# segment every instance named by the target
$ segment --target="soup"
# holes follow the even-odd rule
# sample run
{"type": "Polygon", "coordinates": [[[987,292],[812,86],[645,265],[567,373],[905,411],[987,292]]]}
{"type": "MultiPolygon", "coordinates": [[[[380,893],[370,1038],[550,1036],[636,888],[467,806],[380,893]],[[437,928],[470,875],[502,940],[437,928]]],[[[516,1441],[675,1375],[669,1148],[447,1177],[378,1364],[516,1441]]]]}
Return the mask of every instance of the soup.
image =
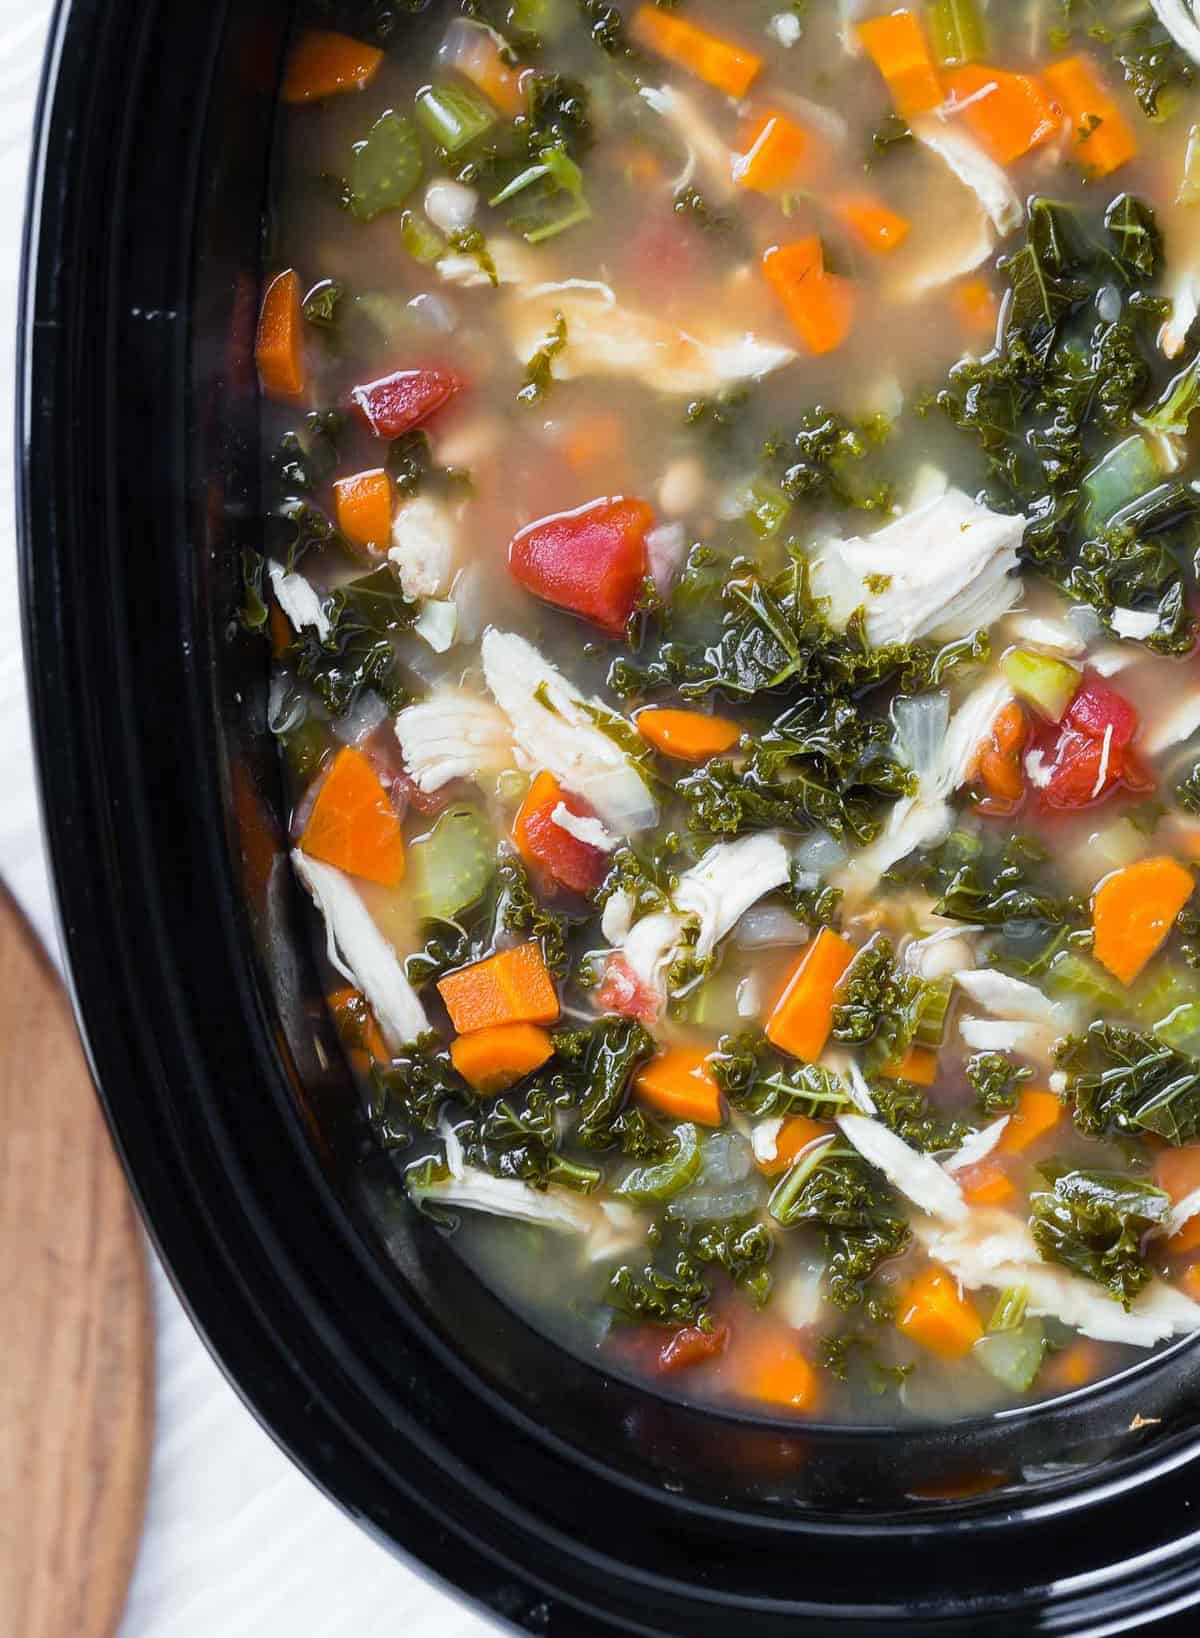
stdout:
{"type": "Polygon", "coordinates": [[[270,715],[292,791],[293,866],[320,915],[329,997],[374,1128],[407,1196],[497,1288],[571,1346],[678,1393],[782,1413],[857,1420],[966,1415],[1084,1387],[1200,1325],[1200,682],[1195,655],[1200,145],[1192,34],[1167,4],[992,4],[607,7],[596,0],[473,1],[461,11],[329,6],[301,21],[286,65],[257,357],[264,398],[268,538],[247,564],[244,621],[270,641],[270,715]]]}

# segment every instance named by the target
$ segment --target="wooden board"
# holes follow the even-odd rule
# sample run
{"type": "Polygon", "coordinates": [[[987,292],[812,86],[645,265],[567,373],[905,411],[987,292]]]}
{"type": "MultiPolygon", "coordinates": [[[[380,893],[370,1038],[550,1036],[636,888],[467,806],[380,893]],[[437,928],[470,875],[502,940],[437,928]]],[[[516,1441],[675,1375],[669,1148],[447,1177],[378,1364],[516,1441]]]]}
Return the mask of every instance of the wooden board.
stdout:
{"type": "Polygon", "coordinates": [[[0,887],[0,1498],[0,1620],[5,1638],[112,1638],[119,1623],[142,1521],[152,1424],[153,1332],[142,1234],[92,1088],[68,1002],[52,967],[6,891],[0,887]]]}

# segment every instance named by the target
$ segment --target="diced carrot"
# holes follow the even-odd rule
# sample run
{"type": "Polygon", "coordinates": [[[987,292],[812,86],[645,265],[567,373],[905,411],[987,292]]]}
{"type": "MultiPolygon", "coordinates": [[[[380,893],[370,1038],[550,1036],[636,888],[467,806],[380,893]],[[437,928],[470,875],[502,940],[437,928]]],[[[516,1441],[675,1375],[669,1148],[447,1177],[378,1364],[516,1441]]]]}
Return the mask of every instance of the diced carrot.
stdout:
{"type": "Polygon", "coordinates": [[[764,275],[810,352],[819,356],[833,351],[845,341],[852,327],[856,293],[851,281],[825,270],[820,239],[812,236],[786,245],[770,247],[764,254],[762,261],[764,275]]]}
{"type": "Polygon", "coordinates": [[[1010,1117],[997,1147],[998,1151],[1008,1154],[1021,1154],[1055,1127],[1064,1114],[1064,1106],[1058,1097],[1050,1091],[1026,1088],[1021,1093],[1017,1109],[1010,1117]]]}
{"type": "Polygon", "coordinates": [[[1134,157],[1138,147],[1133,128],[1089,60],[1081,56],[1073,56],[1050,65],[1044,71],[1043,77],[1053,97],[1061,106],[1071,125],[1074,135],[1072,154],[1095,177],[1106,176],[1134,157]]]}
{"type": "Polygon", "coordinates": [[[766,1023],[766,1034],[772,1044],[792,1056],[812,1062],[818,1059],[826,1044],[832,1026],[833,1008],[838,984],[856,953],[855,946],[826,926],[808,944],[791,973],[766,1023]]]}
{"type": "Polygon", "coordinates": [[[293,401],[304,393],[306,382],[301,336],[302,330],[301,297],[299,274],[293,269],[288,269],[272,279],[265,292],[256,335],[255,356],[262,391],[270,397],[293,401]]]}
{"type": "Polygon", "coordinates": [[[633,1090],[646,1102],[670,1117],[710,1125],[721,1125],[723,1118],[720,1089],[707,1066],[709,1053],[689,1048],[670,1048],[654,1057],[636,1073],[633,1090]]]}
{"type": "Polygon", "coordinates": [[[768,111],[745,130],[732,162],[732,178],[741,187],[764,193],[771,193],[785,188],[800,175],[811,152],[812,138],[806,129],[791,117],[778,111],[768,111]]]}
{"type": "Polygon", "coordinates": [[[1019,702],[1014,700],[1008,702],[997,714],[992,725],[992,739],[996,750],[1005,756],[1019,753],[1023,750],[1028,734],[1028,724],[1023,710],[1019,702]]]}
{"type": "MultiPolygon", "coordinates": [[[[1200,1144],[1192,1144],[1177,1148],[1164,1149],[1155,1160],[1155,1180],[1169,1195],[1173,1204],[1177,1204],[1200,1187],[1200,1144]]],[[[1166,1241],[1166,1249],[1170,1255],[1183,1255],[1200,1248],[1200,1213],[1189,1219],[1180,1230],[1166,1241]]]]}
{"type": "Polygon", "coordinates": [[[917,1044],[909,1046],[902,1058],[885,1063],[880,1072],[884,1077],[895,1080],[904,1080],[923,1086],[932,1085],[937,1078],[938,1066],[938,1055],[935,1049],[917,1044]]]}
{"type": "Polygon", "coordinates": [[[278,659],[294,640],[294,633],[289,621],[278,604],[273,600],[269,607],[268,624],[272,653],[278,659]]]}
{"type": "Polygon", "coordinates": [[[320,788],[299,843],[305,853],[352,875],[389,887],[398,885],[405,875],[405,857],[401,823],[370,761],[357,749],[345,746],[337,753],[320,788]]]}
{"type": "Polygon", "coordinates": [[[1061,116],[1037,77],[972,64],[946,72],[943,85],[965,107],[954,117],[963,120],[994,160],[1007,166],[1051,139],[1061,130],[1061,116]]]}
{"type": "Polygon", "coordinates": [[[329,995],[329,1006],[340,1031],[351,1048],[363,1051],[372,1060],[386,1062],[392,1058],[377,1022],[362,991],[345,985],[329,995]]]}
{"type": "Polygon", "coordinates": [[[820,1383],[815,1369],[790,1336],[786,1334],[754,1339],[746,1348],[744,1356],[736,1360],[735,1383],[737,1391],[749,1397],[771,1405],[811,1412],[818,1408],[820,1400],[820,1383]]]}
{"type": "Polygon", "coordinates": [[[1044,1375],[1047,1385],[1065,1389],[1074,1389],[1082,1387],[1099,1376],[1103,1367],[1103,1353],[1094,1341],[1079,1338],[1045,1362],[1044,1375]]]}
{"type": "Polygon", "coordinates": [[[910,221],[873,195],[862,193],[842,198],[834,208],[865,250],[886,254],[899,248],[907,238],[911,228],[910,221]]]}
{"type": "Polygon", "coordinates": [[[461,1036],[502,1024],[523,1023],[549,1025],[559,1019],[558,995],[537,943],[532,941],[504,951],[452,973],[438,981],[437,987],[456,1031],[461,1036]]]}
{"type": "Polygon", "coordinates": [[[897,1326],[904,1335],[942,1357],[948,1359],[963,1357],[983,1334],[983,1326],[975,1307],[960,1293],[957,1280],[943,1268],[932,1264],[910,1283],[901,1297],[897,1326]]]}
{"type": "Polygon", "coordinates": [[[999,1162],[990,1158],[986,1158],[971,1166],[963,1168],[955,1175],[964,1197],[970,1204],[991,1205],[1002,1204],[1015,1194],[1015,1185],[999,1162]]]}
{"type": "Polygon", "coordinates": [[[834,1134],[836,1130],[831,1124],[815,1120],[803,1115],[795,1115],[785,1118],[776,1136],[776,1151],[773,1159],[757,1161],[758,1168],[764,1175],[773,1176],[786,1170],[804,1149],[814,1142],[834,1134]]]}
{"type": "Polygon", "coordinates": [[[382,62],[384,52],[341,33],[313,28],[303,33],[289,54],[280,95],[284,102],[295,104],[323,99],[336,94],[361,89],[371,81],[382,62]]]}
{"type": "Polygon", "coordinates": [[[897,111],[907,119],[933,108],[943,100],[941,86],[918,16],[907,10],[898,10],[888,15],[865,21],[857,25],[857,35],[887,84],[897,111]]]}
{"type": "Polygon", "coordinates": [[[628,442],[625,421],[616,411],[608,410],[594,412],[576,419],[568,425],[561,445],[564,458],[573,470],[581,473],[601,467],[612,469],[628,460],[628,442]]]}
{"type": "Polygon", "coordinates": [[[534,1024],[521,1022],[501,1024],[456,1037],[450,1048],[451,1061],[458,1072],[480,1096],[488,1097],[507,1089],[545,1063],[554,1053],[553,1041],[546,1030],[534,1024]]]}
{"type": "Polygon", "coordinates": [[[337,524],[343,535],[354,544],[366,547],[383,547],[390,539],[392,519],[392,486],[390,477],[384,469],[376,468],[337,480],[333,485],[337,524]]]}
{"type": "Polygon", "coordinates": [[[979,776],[992,802],[1008,806],[1019,802],[1024,793],[1025,785],[1023,772],[1019,760],[990,748],[981,752],[977,764],[979,776]]]}
{"type": "Polygon", "coordinates": [[[706,83],[733,97],[743,98],[762,67],[761,57],[676,14],[650,4],[642,4],[633,15],[630,33],[637,43],[695,74],[706,83]]]}
{"type": "Polygon", "coordinates": [[[733,720],[696,711],[664,708],[645,708],[636,715],[635,724],[644,738],[661,753],[676,760],[692,763],[701,763],[732,749],[741,737],[741,726],[733,720]]]}
{"type": "Polygon", "coordinates": [[[1135,862],[1111,873],[1095,889],[1092,902],[1093,952],[1097,961],[1122,982],[1129,985],[1166,939],[1175,920],[1192,895],[1195,885],[1194,873],[1170,856],[1157,856],[1135,862]]]}
{"type": "Polygon", "coordinates": [[[972,333],[994,334],[999,308],[995,293],[986,279],[975,276],[961,280],[953,289],[954,305],[962,327],[972,333]]]}

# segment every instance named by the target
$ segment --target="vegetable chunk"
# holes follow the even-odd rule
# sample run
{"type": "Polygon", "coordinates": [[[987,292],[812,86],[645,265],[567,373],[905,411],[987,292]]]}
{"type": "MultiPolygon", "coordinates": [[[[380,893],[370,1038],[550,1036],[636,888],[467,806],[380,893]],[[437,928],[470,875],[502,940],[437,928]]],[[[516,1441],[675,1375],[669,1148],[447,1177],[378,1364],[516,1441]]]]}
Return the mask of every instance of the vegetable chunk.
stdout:
{"type": "Polygon", "coordinates": [[[524,1023],[546,1025],[556,1022],[560,1011],[557,993],[537,943],[530,942],[500,953],[439,979],[437,987],[456,1031],[462,1036],[499,1025],[524,1023]]]}
{"type": "Polygon", "coordinates": [[[794,1057],[811,1062],[819,1058],[828,1040],[832,1027],[837,986],[857,951],[849,941],[824,927],[803,953],[767,1021],[765,1034],[773,1044],[794,1057]]]}
{"type": "Polygon", "coordinates": [[[374,77],[383,59],[383,51],[335,31],[314,29],[303,33],[289,54],[280,95],[285,102],[293,104],[322,100],[337,94],[363,89],[374,77]]]}
{"type": "Polygon", "coordinates": [[[1171,857],[1161,856],[1141,860],[1112,873],[1099,884],[1093,896],[1092,915],[1095,958],[1123,983],[1130,984],[1166,939],[1176,918],[1191,897],[1196,883],[1192,872],[1171,857]]]}
{"type": "Polygon", "coordinates": [[[573,511],[543,518],[523,528],[509,546],[509,567],[515,579],[536,597],[588,619],[608,635],[619,638],[631,616],[646,577],[646,535],[654,522],[653,510],[644,502],[631,498],[595,500],[573,511]]]}
{"type": "Polygon", "coordinates": [[[338,752],[322,784],[299,843],[304,852],[349,874],[390,887],[398,885],[405,875],[405,853],[400,822],[372,766],[362,753],[348,746],[338,752]]]}
{"type": "Polygon", "coordinates": [[[451,1043],[450,1056],[456,1070],[481,1097],[489,1097],[510,1087],[541,1066],[554,1054],[553,1040],[545,1030],[532,1023],[508,1023],[481,1029],[469,1034],[459,1036],[451,1043]]]}
{"type": "Polygon", "coordinates": [[[901,1299],[897,1325],[903,1334],[945,1359],[962,1358],[984,1334],[982,1322],[973,1304],[959,1294],[958,1285],[952,1274],[939,1267],[930,1267],[909,1284],[901,1299]]]}

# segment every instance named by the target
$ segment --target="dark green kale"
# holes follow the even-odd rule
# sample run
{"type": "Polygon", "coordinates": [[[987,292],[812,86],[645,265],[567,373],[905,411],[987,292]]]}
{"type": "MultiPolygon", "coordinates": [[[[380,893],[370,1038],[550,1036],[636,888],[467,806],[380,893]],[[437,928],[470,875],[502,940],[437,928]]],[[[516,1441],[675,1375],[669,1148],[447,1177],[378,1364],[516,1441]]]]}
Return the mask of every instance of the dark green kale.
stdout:
{"type": "Polygon", "coordinates": [[[915,141],[911,128],[906,120],[900,114],[894,112],[884,115],[872,133],[870,151],[867,157],[868,169],[887,156],[904,151],[915,141]]]}
{"type": "Polygon", "coordinates": [[[385,459],[385,467],[400,494],[410,497],[425,489],[441,494],[455,494],[470,489],[470,476],[464,469],[436,466],[428,434],[423,429],[415,428],[389,443],[385,459]]]}
{"type": "Polygon", "coordinates": [[[911,1364],[888,1363],[875,1356],[880,1337],[877,1333],[850,1330],[827,1334],[818,1339],[816,1351],[817,1363],[841,1382],[860,1382],[874,1393],[881,1394],[898,1389],[916,1368],[911,1364]]]}
{"type": "Polygon", "coordinates": [[[1077,1128],[1089,1135],[1154,1133],[1177,1147],[1200,1139],[1200,1062],[1154,1038],[1101,1020],[1093,1023],[1085,1035],[1071,1038],[1060,1047],[1057,1060],[1068,1076],[1067,1094],[1073,1101],[1077,1128]]]}
{"type": "Polygon", "coordinates": [[[1031,1232],[1042,1256],[1102,1285],[1127,1308],[1152,1277],[1152,1270],[1142,1251],[1142,1240],[1149,1230],[1163,1225],[1170,1208],[1170,1197],[1155,1185],[1117,1173],[1082,1170],[1057,1162],[1047,1162],[1037,1169],[1052,1187],[1031,1193],[1031,1232]]]}
{"type": "MultiPolygon", "coordinates": [[[[743,412],[752,399],[748,388],[729,389],[721,395],[689,400],[684,413],[685,424],[710,436],[716,441],[723,441],[741,425],[743,412]]],[[[677,595],[691,571],[694,575],[695,568],[701,565],[712,568],[720,561],[709,547],[693,547],[691,557],[677,588],[677,595]]],[[[724,575],[713,578],[710,574],[707,583],[709,590],[716,592],[723,583],[724,575]]]]}
{"type": "Polygon", "coordinates": [[[345,295],[345,287],[340,281],[333,279],[322,279],[308,291],[302,302],[302,312],[306,321],[321,329],[330,329],[336,324],[339,306],[345,295]]]}
{"type": "Polygon", "coordinates": [[[609,1305],[626,1319],[678,1326],[698,1326],[710,1330],[713,1322],[708,1306],[711,1292],[695,1263],[684,1250],[680,1250],[668,1266],[652,1262],[640,1268],[625,1264],[615,1270],[608,1283],[607,1298],[609,1305]]]}
{"type": "Polygon", "coordinates": [[[910,1230],[897,1196],[867,1162],[833,1142],[823,1148],[812,1148],[799,1158],[773,1191],[767,1210],[785,1228],[808,1225],[822,1230],[828,1257],[827,1277],[830,1298],[838,1307],[847,1308],[863,1301],[865,1283],[883,1262],[903,1251],[910,1241],[910,1230]]]}
{"type": "Polygon", "coordinates": [[[705,232],[722,235],[729,235],[735,231],[736,219],[720,208],[693,186],[681,188],[674,196],[673,211],[705,232]]]}
{"type": "Polygon", "coordinates": [[[999,1052],[982,1052],[971,1055],[965,1066],[967,1080],[975,1092],[977,1105],[982,1116],[991,1119],[1010,1112],[1017,1107],[1021,1084],[1032,1076],[1032,1070],[1027,1067],[1014,1065],[999,1052]]]}
{"type": "Polygon", "coordinates": [[[826,1119],[852,1107],[848,1094],[836,1074],[816,1064],[799,1064],[780,1055],[759,1031],[748,1031],[721,1037],[710,1061],[710,1071],[730,1103],[741,1112],[753,1118],[797,1114],[826,1119]]]}
{"type": "Polygon", "coordinates": [[[1176,108],[1195,79],[1194,65],[1147,5],[1141,8],[1122,7],[1109,0],[1058,0],[1063,23],[1055,33],[1055,46],[1065,48],[1075,31],[1084,35],[1086,42],[1108,47],[1115,65],[1148,118],[1162,121],[1176,108]]]}
{"type": "Polygon", "coordinates": [[[923,1153],[934,1152],[957,1147],[966,1135],[968,1126],[962,1121],[949,1119],[934,1107],[928,1097],[919,1086],[902,1080],[876,1079],[871,1081],[871,1094],[879,1119],[911,1147],[923,1153]]]}
{"type": "MultiPolygon", "coordinates": [[[[576,1138],[587,1148],[597,1150],[612,1148],[621,1143],[626,1129],[620,1122],[624,1112],[630,1083],[636,1069],[654,1054],[654,1038],[637,1021],[622,1018],[604,1020],[593,1029],[582,1072],[587,1088],[580,1101],[576,1138]]],[[[644,1137],[645,1126],[637,1128],[639,1141],[644,1137]]]]}
{"type": "Polygon", "coordinates": [[[1104,226],[1113,242],[1116,262],[1126,281],[1131,284],[1154,279],[1161,270],[1163,250],[1162,239],[1152,208],[1134,194],[1122,193],[1109,204],[1104,217],[1104,226]]]}
{"type": "Polygon", "coordinates": [[[393,640],[396,634],[410,627],[417,613],[416,605],[405,598],[395,566],[386,564],[370,574],[341,586],[329,596],[326,606],[330,634],[322,640],[313,628],[305,628],[293,646],[298,677],[312,685],[330,714],[340,717],[350,710],[366,688],[375,689],[394,712],[410,701],[393,640]]]}
{"type": "Polygon", "coordinates": [[[493,921],[494,934],[502,932],[538,940],[547,968],[557,977],[565,976],[571,965],[566,943],[572,919],[565,914],[548,909],[537,899],[524,866],[514,852],[504,851],[498,860],[493,921]]]}
{"type": "MultiPolygon", "coordinates": [[[[297,429],[284,434],[268,462],[268,469],[282,497],[311,496],[330,479],[338,463],[338,442],[345,429],[345,416],[338,410],[310,411],[297,429]]],[[[293,563],[299,554],[293,551],[291,555],[293,563]]]]}
{"type": "Polygon", "coordinates": [[[960,857],[953,837],[943,853],[948,869],[935,860],[931,888],[938,893],[933,912],[948,919],[1008,929],[1036,923],[1048,928],[1085,925],[1088,919],[1087,907],[1075,896],[1058,897],[1047,889],[1049,857],[1044,849],[1030,838],[1018,837],[1008,842],[998,858],[992,853],[968,856],[956,865],[953,860],[960,857]]]}
{"type": "Polygon", "coordinates": [[[518,1178],[535,1187],[565,1186],[587,1194],[601,1182],[601,1169],[564,1156],[558,1122],[561,1110],[572,1106],[576,1093],[574,1077],[551,1060],[549,1075],[544,1070],[518,1101],[506,1096],[495,1101],[461,1134],[466,1160],[500,1177],[518,1178]]]}
{"type": "Polygon", "coordinates": [[[715,1265],[724,1270],[734,1287],[748,1298],[755,1307],[762,1307],[770,1296],[772,1280],[768,1266],[774,1247],[772,1235],[766,1224],[753,1216],[727,1222],[683,1224],[680,1230],[683,1245],[695,1262],[702,1265],[715,1265]]]}
{"type": "Polygon", "coordinates": [[[238,620],[244,630],[250,633],[266,632],[269,612],[264,593],[264,581],[266,561],[262,554],[248,547],[242,549],[241,558],[242,597],[238,612],[238,620]]]}
{"type": "Polygon", "coordinates": [[[468,928],[458,922],[449,922],[435,919],[425,924],[425,942],[421,949],[414,952],[407,957],[404,964],[406,977],[417,988],[423,987],[435,982],[447,973],[469,963],[486,952],[476,945],[468,928]]]}
{"type": "Polygon", "coordinates": [[[452,1103],[466,1104],[471,1097],[468,1087],[454,1069],[438,1035],[431,1031],[404,1048],[388,1064],[372,1063],[368,1113],[371,1127],[382,1147],[388,1151],[408,1148],[420,1133],[435,1133],[442,1113],[452,1103]]]}
{"type": "Polygon", "coordinates": [[[542,345],[527,362],[524,385],[517,392],[517,401],[528,406],[540,403],[553,383],[553,361],[565,348],[568,337],[566,320],[561,312],[556,312],[553,331],[547,335],[542,345]]]}
{"type": "Polygon", "coordinates": [[[818,407],[802,414],[794,428],[769,440],[762,451],[767,470],[790,500],[837,505],[871,511],[886,511],[893,498],[888,484],[873,468],[870,455],[886,442],[891,428],[882,416],[855,422],[818,407]]]}
{"type": "Polygon", "coordinates": [[[578,0],[579,8],[591,40],[611,57],[628,57],[636,54],[628,39],[624,17],[618,9],[602,0],[578,0]]]}
{"type": "Polygon", "coordinates": [[[899,968],[890,941],[879,935],[859,950],[843,976],[833,1010],[832,1036],[837,1041],[866,1047],[865,1061],[868,1071],[877,1071],[887,1064],[898,1062],[917,1038],[926,1014],[940,1026],[945,1012],[945,995],[937,986],[899,968]]]}
{"type": "Polygon", "coordinates": [[[291,495],[284,498],[277,508],[266,516],[265,537],[268,555],[283,562],[290,573],[310,551],[341,556],[348,563],[357,561],[341,533],[318,506],[299,495],[291,495]]]}

